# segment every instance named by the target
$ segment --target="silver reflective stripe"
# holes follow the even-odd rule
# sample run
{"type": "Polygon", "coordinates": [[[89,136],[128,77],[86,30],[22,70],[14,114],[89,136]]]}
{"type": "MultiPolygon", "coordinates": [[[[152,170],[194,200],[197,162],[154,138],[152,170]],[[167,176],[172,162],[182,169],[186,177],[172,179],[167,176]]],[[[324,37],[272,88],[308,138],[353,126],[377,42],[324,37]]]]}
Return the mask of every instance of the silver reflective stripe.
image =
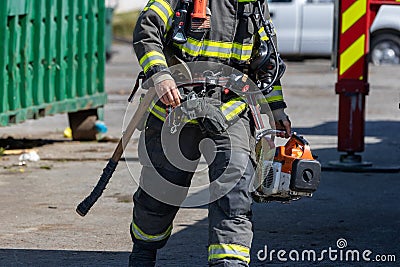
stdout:
{"type": "Polygon", "coordinates": [[[225,254],[231,255],[235,255],[245,257],[249,257],[249,254],[245,252],[238,251],[233,249],[219,248],[220,249],[214,248],[210,250],[209,254],[214,255],[227,255],[225,254]]]}
{"type": "Polygon", "coordinates": [[[231,44],[226,45],[220,44],[220,46],[213,45],[213,42],[211,41],[205,41],[204,44],[204,48],[202,49],[202,53],[211,53],[215,52],[216,53],[220,53],[228,55],[230,55],[232,49],[232,45],[231,44]]]}
{"type": "Polygon", "coordinates": [[[145,6],[144,11],[146,11],[150,9],[154,11],[162,20],[166,26],[167,30],[172,24],[172,19],[174,12],[170,5],[167,1],[163,0],[153,0],[155,1],[150,1],[146,7],[145,6]]]}
{"type": "Polygon", "coordinates": [[[221,106],[221,110],[226,119],[229,121],[233,119],[240,114],[246,109],[246,103],[238,100],[232,100],[228,102],[221,106]]]}
{"type": "Polygon", "coordinates": [[[260,104],[268,102],[283,101],[283,96],[282,87],[280,86],[274,86],[272,91],[268,94],[264,97],[266,98],[258,99],[257,103],[258,102],[260,104]]]}
{"type": "Polygon", "coordinates": [[[252,45],[245,45],[241,46],[237,45],[234,45],[232,51],[232,57],[238,60],[246,60],[250,59],[252,52],[252,45]]]}
{"type": "Polygon", "coordinates": [[[199,40],[200,45],[196,44],[194,39],[188,38],[188,41],[184,44],[182,45],[174,44],[186,52],[193,56],[198,56],[199,54],[200,48],[201,50],[201,44],[199,40]]]}
{"type": "Polygon", "coordinates": [[[187,42],[184,44],[173,44],[191,56],[198,57],[196,56],[214,57],[227,59],[228,58],[234,58],[240,60],[248,60],[251,56],[253,44],[244,44],[223,42],[219,42],[208,40],[200,41],[189,37],[187,42]]]}
{"type": "Polygon", "coordinates": [[[280,86],[274,86],[272,91],[268,94],[266,96],[267,98],[270,97],[278,96],[283,95],[282,91],[282,87],[280,86]]]}
{"type": "Polygon", "coordinates": [[[140,63],[144,71],[147,72],[147,70],[151,67],[155,65],[162,65],[167,66],[166,60],[164,56],[160,53],[155,51],[151,51],[141,58],[140,63]]]}
{"type": "Polygon", "coordinates": [[[213,244],[215,245],[210,245],[208,250],[209,254],[209,256],[208,260],[210,261],[227,258],[235,258],[243,261],[249,263],[250,261],[250,249],[246,247],[240,245],[232,244],[213,244]]]}
{"type": "Polygon", "coordinates": [[[145,233],[134,223],[132,223],[132,225],[131,229],[136,239],[151,242],[155,242],[163,240],[167,238],[171,235],[172,227],[172,225],[168,227],[168,229],[163,233],[156,235],[150,235],[145,233]]]}
{"type": "Polygon", "coordinates": [[[166,110],[163,108],[159,106],[153,101],[149,108],[148,109],[151,113],[159,119],[163,121],[165,121],[166,115],[166,110]]]}
{"type": "Polygon", "coordinates": [[[269,40],[269,38],[265,31],[265,28],[264,27],[260,27],[259,31],[258,31],[260,38],[260,39],[265,41],[269,40]]]}

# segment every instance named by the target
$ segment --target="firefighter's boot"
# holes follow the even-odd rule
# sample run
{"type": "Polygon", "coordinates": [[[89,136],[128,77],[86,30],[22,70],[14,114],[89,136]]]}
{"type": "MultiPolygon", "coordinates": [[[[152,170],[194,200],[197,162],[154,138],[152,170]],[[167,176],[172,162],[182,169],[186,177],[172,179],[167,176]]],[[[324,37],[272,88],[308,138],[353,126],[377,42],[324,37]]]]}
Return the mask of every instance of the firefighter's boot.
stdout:
{"type": "Polygon", "coordinates": [[[157,250],[153,249],[146,249],[142,248],[137,245],[134,245],[131,253],[129,257],[129,267],[154,267],[156,263],[156,256],[157,250]]]}

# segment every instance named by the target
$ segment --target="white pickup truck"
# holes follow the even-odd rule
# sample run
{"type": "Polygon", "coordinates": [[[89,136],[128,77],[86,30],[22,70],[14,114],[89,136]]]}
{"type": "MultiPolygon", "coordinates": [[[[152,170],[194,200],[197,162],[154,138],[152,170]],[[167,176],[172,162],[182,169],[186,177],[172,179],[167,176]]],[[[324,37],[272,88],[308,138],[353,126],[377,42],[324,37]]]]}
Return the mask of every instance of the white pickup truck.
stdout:
{"type": "MultiPolygon", "coordinates": [[[[333,48],[334,24],[334,0],[268,0],[272,19],[278,34],[278,44],[280,53],[285,57],[299,58],[314,57],[329,57],[332,53],[333,48]]],[[[386,5],[381,7],[371,28],[370,50],[371,60],[374,64],[400,64],[400,6],[390,6],[386,5]]]]}

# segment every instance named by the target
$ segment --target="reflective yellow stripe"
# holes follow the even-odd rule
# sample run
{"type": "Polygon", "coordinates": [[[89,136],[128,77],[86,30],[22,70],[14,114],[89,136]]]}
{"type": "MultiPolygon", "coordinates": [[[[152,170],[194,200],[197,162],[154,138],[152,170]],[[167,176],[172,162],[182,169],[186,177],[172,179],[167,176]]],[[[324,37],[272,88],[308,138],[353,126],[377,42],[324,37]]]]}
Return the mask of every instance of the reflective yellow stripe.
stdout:
{"type": "Polygon", "coordinates": [[[153,110],[150,110],[151,113],[159,119],[164,122],[165,121],[165,117],[162,116],[157,113],[152,109],[153,110]]]}
{"type": "Polygon", "coordinates": [[[204,40],[204,44],[208,46],[218,47],[223,48],[230,49],[234,46],[233,45],[232,43],[220,42],[209,40],[204,40]]]}
{"type": "Polygon", "coordinates": [[[225,254],[214,254],[209,256],[208,260],[211,261],[217,259],[234,258],[236,258],[245,262],[249,263],[250,261],[250,259],[246,257],[234,254],[231,254],[227,253],[225,254]]]}
{"type": "Polygon", "coordinates": [[[150,67],[156,65],[162,65],[167,66],[166,62],[164,61],[166,60],[157,59],[159,60],[152,60],[150,64],[149,62],[149,65],[147,65],[143,68],[145,73],[146,72],[147,72],[150,67]]]}
{"type": "Polygon", "coordinates": [[[133,221],[131,229],[133,234],[136,239],[146,241],[153,242],[160,241],[167,238],[171,235],[172,229],[173,228],[171,224],[166,231],[160,234],[156,235],[151,235],[144,233],[133,221]]]}
{"type": "Polygon", "coordinates": [[[269,39],[269,38],[266,33],[265,30],[265,28],[264,27],[260,27],[260,29],[258,31],[259,35],[261,40],[268,41],[269,39]]]}
{"type": "Polygon", "coordinates": [[[153,103],[153,108],[160,112],[162,114],[166,115],[166,109],[163,108],[157,105],[153,102],[154,104],[153,103]]]}
{"type": "Polygon", "coordinates": [[[364,34],[359,38],[350,46],[340,55],[340,76],[344,73],[355,63],[364,55],[365,49],[365,36],[364,34]]]}
{"type": "Polygon", "coordinates": [[[256,0],[238,0],[239,3],[243,2],[241,3],[254,2],[258,1],[256,0]]]}
{"type": "Polygon", "coordinates": [[[221,109],[222,113],[223,112],[227,109],[235,102],[242,100],[242,98],[241,97],[237,97],[237,98],[232,99],[228,101],[229,102],[223,104],[220,109],[221,109]]]}
{"type": "Polygon", "coordinates": [[[150,0],[146,6],[143,10],[145,12],[149,10],[153,10],[161,19],[165,25],[166,26],[166,30],[164,36],[165,38],[172,25],[174,12],[170,5],[167,1],[163,0],[150,0]]]}
{"type": "Polygon", "coordinates": [[[245,44],[233,43],[233,45],[231,57],[240,61],[246,61],[250,59],[253,48],[253,44],[245,44]]]}
{"type": "Polygon", "coordinates": [[[224,42],[220,42],[209,40],[200,41],[189,37],[187,42],[184,44],[173,44],[183,51],[191,56],[195,57],[200,56],[221,58],[225,59],[232,58],[244,61],[250,59],[252,50],[253,48],[253,44],[245,44],[224,42]]]}
{"type": "Polygon", "coordinates": [[[168,23],[172,17],[174,13],[174,12],[170,5],[167,1],[163,0],[150,0],[146,6],[143,10],[145,12],[149,10],[152,10],[159,15],[162,20],[167,27],[171,23],[168,23]]]}
{"type": "Polygon", "coordinates": [[[260,104],[270,103],[279,101],[283,101],[284,99],[283,97],[282,86],[273,86],[273,90],[263,98],[258,99],[257,102],[260,104]]]}
{"type": "Polygon", "coordinates": [[[232,43],[217,42],[209,40],[204,40],[204,44],[203,49],[200,50],[200,54],[204,56],[213,57],[225,58],[229,58],[230,56],[233,45],[232,43]],[[213,52],[211,48],[217,48],[218,52],[213,52]],[[224,52],[224,51],[228,51],[229,52],[224,52]]]}
{"type": "Polygon", "coordinates": [[[166,117],[166,110],[163,108],[157,105],[156,104],[153,100],[148,110],[150,112],[155,116],[162,121],[165,121],[166,117]]]}
{"type": "Polygon", "coordinates": [[[168,2],[164,0],[155,0],[155,2],[157,2],[161,4],[165,9],[165,11],[166,9],[168,13],[168,17],[170,17],[174,15],[174,11],[168,2]]]}
{"type": "MultiPolygon", "coordinates": [[[[166,109],[163,108],[159,106],[153,101],[149,108],[148,107],[148,111],[159,119],[164,122],[165,121],[167,116],[166,113],[166,109]]],[[[186,118],[184,118],[183,121],[185,123],[197,124],[199,123],[195,120],[189,120],[186,118]]]]}
{"type": "Polygon", "coordinates": [[[168,66],[164,55],[161,53],[156,51],[152,51],[147,53],[139,60],[139,62],[145,72],[147,72],[149,68],[150,68],[155,65],[162,65],[167,67],[168,66]]]}
{"type": "Polygon", "coordinates": [[[268,97],[266,99],[268,103],[276,102],[281,101],[285,100],[284,99],[282,95],[278,96],[268,97]]]}
{"type": "Polygon", "coordinates": [[[167,26],[168,18],[162,10],[158,7],[154,5],[153,5],[149,8],[152,10],[156,12],[160,17],[163,21],[165,26],[166,24],[167,26]]]}
{"type": "Polygon", "coordinates": [[[253,45],[251,44],[245,44],[233,43],[233,46],[231,47],[242,50],[243,51],[252,51],[253,47],[253,45]]]}
{"type": "Polygon", "coordinates": [[[152,51],[147,53],[139,60],[139,64],[142,65],[143,65],[144,62],[151,57],[157,56],[161,58],[164,58],[165,60],[165,56],[161,53],[156,51],[152,51]]]}
{"type": "Polygon", "coordinates": [[[357,0],[343,13],[342,18],[342,33],[346,32],[349,28],[355,24],[360,18],[366,14],[367,4],[367,0],[357,0]]]}
{"type": "Polygon", "coordinates": [[[146,5],[144,9],[143,10],[144,12],[148,10],[150,7],[155,1],[156,0],[150,0],[146,5]]]}
{"type": "Polygon", "coordinates": [[[199,41],[189,37],[186,44],[182,45],[183,44],[173,44],[185,52],[192,56],[197,56],[199,55],[199,51],[201,47],[201,41],[199,41]],[[196,49],[198,50],[193,50],[196,49]]]}
{"type": "Polygon", "coordinates": [[[225,118],[229,121],[240,115],[247,107],[247,103],[243,102],[241,97],[236,98],[232,99],[226,103],[223,104],[220,108],[225,118]]]}
{"type": "Polygon", "coordinates": [[[203,45],[204,43],[203,49],[200,50],[200,54],[204,56],[213,57],[225,58],[229,58],[231,54],[231,50],[233,46],[233,44],[231,43],[217,42],[209,40],[204,40],[203,45]],[[211,50],[213,48],[222,49],[220,50],[215,52],[211,50]],[[229,52],[224,52],[224,51],[228,51],[229,52]]]}
{"type": "Polygon", "coordinates": [[[218,259],[231,258],[235,258],[243,261],[247,263],[251,262],[250,261],[250,249],[246,247],[240,245],[232,244],[212,244],[214,245],[210,245],[208,250],[209,254],[208,261],[212,261],[218,259]]]}
{"type": "Polygon", "coordinates": [[[246,103],[242,103],[241,105],[236,108],[230,113],[226,115],[225,116],[228,121],[232,120],[234,118],[239,115],[245,110],[247,106],[246,103]]]}
{"type": "MultiPolygon", "coordinates": [[[[236,98],[222,105],[220,108],[225,118],[229,121],[240,115],[247,107],[246,103],[242,101],[239,100],[242,98],[236,98]]],[[[163,121],[165,121],[167,116],[166,114],[166,110],[153,102],[149,108],[148,109],[151,113],[159,119],[163,121]]],[[[185,118],[184,117],[183,122],[196,124],[199,123],[195,120],[189,120],[185,118]]]]}

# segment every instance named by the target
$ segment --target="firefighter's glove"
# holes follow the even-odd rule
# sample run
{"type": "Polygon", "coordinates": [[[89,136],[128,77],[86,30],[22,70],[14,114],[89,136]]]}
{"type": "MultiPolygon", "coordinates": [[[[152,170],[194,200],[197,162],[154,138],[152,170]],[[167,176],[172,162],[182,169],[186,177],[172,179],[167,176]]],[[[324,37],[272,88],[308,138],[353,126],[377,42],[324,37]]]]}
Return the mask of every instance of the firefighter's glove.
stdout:
{"type": "Polygon", "coordinates": [[[221,134],[227,130],[228,125],[224,116],[220,109],[211,103],[213,101],[208,98],[196,98],[188,100],[182,104],[181,108],[183,113],[190,119],[196,119],[202,132],[211,135],[217,135],[221,134]]]}
{"type": "Polygon", "coordinates": [[[269,116],[271,126],[277,128],[275,129],[285,131],[285,134],[279,135],[277,136],[281,137],[288,138],[291,136],[291,122],[288,115],[285,112],[283,108],[281,109],[277,109],[272,111],[272,116],[269,116]]]}
{"type": "Polygon", "coordinates": [[[227,130],[228,126],[225,121],[225,118],[218,108],[212,105],[209,105],[206,110],[206,112],[203,117],[198,119],[199,125],[202,131],[208,134],[213,135],[217,135],[221,134],[227,130]]]}

